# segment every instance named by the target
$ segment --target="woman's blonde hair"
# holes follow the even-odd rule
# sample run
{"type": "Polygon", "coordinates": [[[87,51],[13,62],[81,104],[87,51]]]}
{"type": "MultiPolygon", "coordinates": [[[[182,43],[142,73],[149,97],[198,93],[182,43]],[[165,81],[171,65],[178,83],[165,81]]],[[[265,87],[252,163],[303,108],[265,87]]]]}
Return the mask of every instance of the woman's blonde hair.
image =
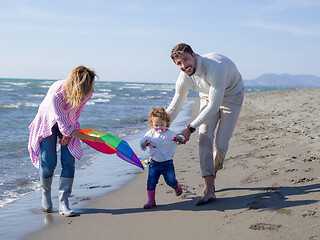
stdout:
{"type": "Polygon", "coordinates": [[[72,71],[68,76],[66,82],[64,86],[65,91],[64,94],[67,100],[68,101],[66,102],[71,104],[71,109],[72,109],[79,106],[82,99],[90,95],[90,94],[93,90],[94,86],[94,80],[96,76],[96,75],[93,69],[88,68],[84,66],[79,66],[72,70],[72,71]]]}
{"type": "Polygon", "coordinates": [[[163,120],[166,121],[166,125],[168,129],[170,125],[170,115],[166,112],[164,108],[162,108],[152,107],[150,112],[149,113],[148,125],[152,128],[153,126],[153,119],[154,117],[158,117],[163,120]]]}

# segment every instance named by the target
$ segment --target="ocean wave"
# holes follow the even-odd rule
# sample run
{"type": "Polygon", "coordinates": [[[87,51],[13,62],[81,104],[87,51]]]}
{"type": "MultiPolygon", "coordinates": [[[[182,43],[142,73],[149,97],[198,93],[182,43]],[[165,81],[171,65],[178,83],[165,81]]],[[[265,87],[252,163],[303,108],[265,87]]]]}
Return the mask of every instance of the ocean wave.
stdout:
{"type": "Polygon", "coordinates": [[[106,102],[110,102],[110,99],[107,99],[100,98],[96,99],[92,99],[91,102],[97,103],[106,102]]]}
{"type": "Polygon", "coordinates": [[[52,83],[49,85],[41,85],[38,87],[45,88],[51,88],[49,87],[53,84],[52,83]]]}
{"type": "Polygon", "coordinates": [[[8,88],[12,86],[10,85],[9,85],[1,84],[1,88],[2,87],[8,88]]]}
{"type": "Polygon", "coordinates": [[[37,103],[30,103],[28,102],[23,105],[26,107],[38,107],[41,105],[37,103]]]}
{"type": "Polygon", "coordinates": [[[31,192],[40,190],[40,186],[39,182],[30,182],[27,187],[25,185],[17,187],[16,189],[11,190],[7,190],[3,192],[0,197],[0,208],[1,208],[11,203],[30,193],[31,192]]]}
{"type": "Polygon", "coordinates": [[[94,93],[92,97],[92,99],[97,98],[107,98],[109,99],[114,97],[117,95],[106,93],[108,92],[103,92],[105,93],[94,93]]]}
{"type": "Polygon", "coordinates": [[[122,120],[118,118],[112,118],[110,119],[104,119],[107,121],[119,122],[122,120]]]}
{"type": "Polygon", "coordinates": [[[87,105],[95,105],[95,102],[94,101],[90,101],[85,104],[87,105]]]}
{"type": "Polygon", "coordinates": [[[36,98],[44,98],[45,96],[46,95],[38,94],[30,94],[25,97],[36,98]]]}
{"type": "Polygon", "coordinates": [[[146,96],[142,97],[138,97],[137,99],[162,99],[162,97],[160,96],[146,96]]]}
{"type": "Polygon", "coordinates": [[[0,107],[1,108],[11,109],[15,109],[19,108],[22,104],[23,103],[16,103],[12,104],[8,104],[1,106],[0,107]]]}
{"type": "Polygon", "coordinates": [[[117,137],[122,139],[126,137],[128,135],[132,135],[137,133],[142,129],[132,129],[126,132],[120,132],[117,136],[117,137]]]}
{"type": "Polygon", "coordinates": [[[25,102],[26,103],[16,102],[18,103],[6,104],[2,106],[0,106],[0,108],[5,109],[17,109],[21,107],[39,107],[40,104],[39,103],[25,102]]]}
{"type": "Polygon", "coordinates": [[[26,81],[28,82],[14,82],[6,81],[2,83],[4,84],[16,86],[26,86],[30,84],[30,82],[26,81]]]}
{"type": "Polygon", "coordinates": [[[14,91],[16,89],[8,88],[0,88],[0,91],[14,91]]]}
{"type": "Polygon", "coordinates": [[[142,89],[143,86],[135,85],[126,85],[122,87],[117,88],[119,89],[118,90],[133,89],[142,89]]]}
{"type": "Polygon", "coordinates": [[[132,87],[136,88],[137,86],[139,88],[143,86],[145,86],[145,84],[137,83],[126,83],[123,85],[132,87]]]}
{"type": "Polygon", "coordinates": [[[99,89],[99,91],[106,92],[111,92],[113,90],[109,89],[99,89]]]}

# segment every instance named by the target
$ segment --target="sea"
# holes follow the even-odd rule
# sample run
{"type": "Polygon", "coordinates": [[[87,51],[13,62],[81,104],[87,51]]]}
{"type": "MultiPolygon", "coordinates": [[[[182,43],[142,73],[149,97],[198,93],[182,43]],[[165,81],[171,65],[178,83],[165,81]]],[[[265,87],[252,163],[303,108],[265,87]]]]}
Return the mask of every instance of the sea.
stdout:
{"type": "MultiPolygon", "coordinates": [[[[32,165],[27,148],[29,135],[29,126],[36,114],[39,106],[54,80],[12,79],[1,78],[0,83],[0,140],[0,148],[1,152],[0,159],[0,236],[4,239],[17,239],[52,222],[57,221],[59,217],[41,213],[41,197],[39,181],[39,171],[32,165]],[[15,230],[19,225],[19,234],[15,230]]],[[[94,94],[85,107],[80,118],[81,129],[97,129],[111,134],[127,141],[134,151],[142,159],[149,158],[148,153],[140,151],[139,142],[143,135],[149,128],[147,124],[147,119],[150,108],[154,106],[167,108],[174,94],[174,84],[156,83],[110,82],[96,81],[94,94]]],[[[121,187],[128,181],[143,170],[120,159],[114,155],[107,155],[96,151],[83,143],[82,145],[84,156],[80,161],[76,160],[76,173],[72,197],[70,201],[75,209],[85,205],[92,198],[121,187]]],[[[185,121],[190,120],[189,106],[198,95],[191,90],[188,95],[188,100],[170,128],[177,132],[183,129],[185,121]]],[[[58,209],[57,196],[60,170],[59,160],[52,186],[54,207],[58,209]]],[[[271,88],[246,87],[246,92],[275,90],[271,88]]]]}

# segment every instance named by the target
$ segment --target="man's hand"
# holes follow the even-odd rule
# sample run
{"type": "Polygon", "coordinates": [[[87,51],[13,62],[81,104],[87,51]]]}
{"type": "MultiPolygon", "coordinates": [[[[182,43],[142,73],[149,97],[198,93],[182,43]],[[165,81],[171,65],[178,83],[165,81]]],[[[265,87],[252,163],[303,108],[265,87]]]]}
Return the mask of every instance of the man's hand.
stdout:
{"type": "Polygon", "coordinates": [[[184,136],[186,141],[189,141],[191,134],[190,130],[187,128],[185,129],[180,133],[177,135],[183,135],[184,136]]]}

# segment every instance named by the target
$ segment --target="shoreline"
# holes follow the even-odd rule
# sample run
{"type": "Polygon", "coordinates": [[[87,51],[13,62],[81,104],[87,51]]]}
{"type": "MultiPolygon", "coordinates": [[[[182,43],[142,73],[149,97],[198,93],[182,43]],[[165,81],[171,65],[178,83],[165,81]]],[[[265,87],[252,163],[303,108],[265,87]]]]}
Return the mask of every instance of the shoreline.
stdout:
{"type": "MultiPolygon", "coordinates": [[[[180,197],[176,197],[173,190],[164,183],[163,178],[160,178],[156,194],[157,207],[146,211],[142,207],[147,200],[146,187],[147,171],[142,172],[122,187],[100,197],[95,198],[83,208],[77,210],[81,216],[72,218],[63,218],[59,221],[49,224],[43,229],[22,239],[89,239],[151,239],[175,238],[180,239],[212,239],[212,237],[227,239],[320,239],[320,204],[319,200],[320,184],[319,174],[320,170],[319,129],[320,107],[316,100],[320,98],[320,89],[300,89],[298,90],[283,90],[245,94],[245,101],[232,139],[224,166],[217,176],[216,184],[218,200],[202,206],[193,206],[197,199],[201,197],[204,185],[200,173],[197,140],[197,134],[192,134],[191,139],[186,145],[180,145],[174,157],[177,178],[184,191],[180,197]]],[[[193,118],[198,110],[197,103],[191,105],[193,118]]]]}
{"type": "MultiPolygon", "coordinates": [[[[90,164],[83,167],[78,167],[83,163],[77,160],[76,167],[76,175],[71,197],[69,199],[70,207],[76,210],[84,207],[94,199],[117,189],[121,188],[128,182],[140,174],[142,170],[133,165],[126,162],[120,159],[115,155],[106,155],[95,151],[87,151],[88,156],[92,159],[90,164]]],[[[53,223],[61,221],[63,218],[58,213],[58,199],[59,165],[58,167],[52,185],[53,214],[44,214],[41,209],[41,191],[37,190],[28,193],[22,196],[18,199],[8,204],[0,209],[0,222],[2,223],[0,227],[1,236],[7,239],[20,239],[24,236],[40,230],[53,223]],[[19,225],[19,231],[16,230],[19,225]]],[[[144,157],[144,152],[140,151],[139,143],[136,139],[141,139],[144,133],[149,128],[146,124],[145,129],[143,128],[138,132],[131,135],[127,135],[125,139],[140,157],[144,157]]],[[[188,111],[191,101],[188,101],[182,112],[182,116],[190,118],[188,111]]],[[[178,118],[176,124],[172,124],[174,128],[180,128],[180,118],[178,118]]],[[[40,185],[36,181],[35,186],[40,185]]]]}

